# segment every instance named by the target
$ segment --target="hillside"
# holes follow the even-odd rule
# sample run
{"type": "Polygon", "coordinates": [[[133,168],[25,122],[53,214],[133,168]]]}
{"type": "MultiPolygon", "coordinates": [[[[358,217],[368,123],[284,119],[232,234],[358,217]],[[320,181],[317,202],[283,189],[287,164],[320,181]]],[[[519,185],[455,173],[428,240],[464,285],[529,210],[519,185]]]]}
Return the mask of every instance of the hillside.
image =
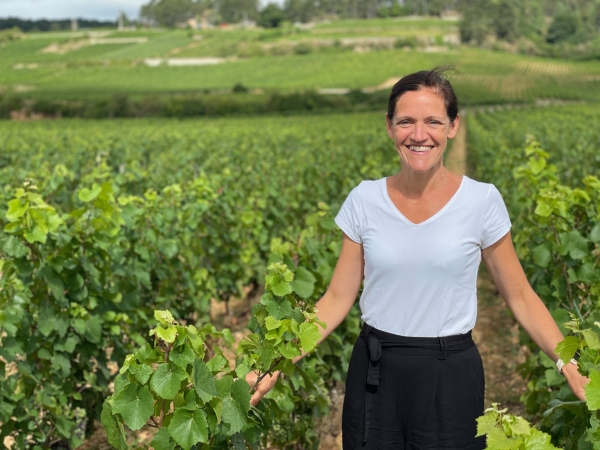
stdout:
{"type": "Polygon", "coordinates": [[[463,103],[471,104],[531,101],[542,98],[579,99],[594,101],[600,99],[600,61],[571,61],[514,54],[458,45],[457,22],[439,19],[410,19],[404,18],[330,22],[304,29],[290,28],[270,30],[229,28],[200,31],[171,30],[103,31],[93,32],[28,34],[0,46],[0,89],[30,98],[63,99],[97,98],[118,93],[136,97],[193,93],[220,94],[229,92],[239,82],[257,96],[267,91],[291,92],[316,89],[362,89],[371,92],[378,88],[389,88],[391,80],[410,72],[439,65],[451,65],[458,69],[452,80],[463,103]]]}

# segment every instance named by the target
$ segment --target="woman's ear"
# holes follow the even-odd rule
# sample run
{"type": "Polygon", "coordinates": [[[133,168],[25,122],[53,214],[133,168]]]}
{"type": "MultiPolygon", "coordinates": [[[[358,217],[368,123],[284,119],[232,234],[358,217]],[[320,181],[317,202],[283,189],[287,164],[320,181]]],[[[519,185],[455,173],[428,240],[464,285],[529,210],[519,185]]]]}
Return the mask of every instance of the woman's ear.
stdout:
{"type": "Polygon", "coordinates": [[[394,133],[393,129],[392,118],[391,120],[386,112],[385,119],[386,117],[386,128],[388,136],[393,139],[394,137],[394,133]]]}
{"type": "Polygon", "coordinates": [[[461,115],[457,114],[456,118],[450,123],[447,138],[451,139],[456,136],[460,123],[460,116],[461,115]]]}

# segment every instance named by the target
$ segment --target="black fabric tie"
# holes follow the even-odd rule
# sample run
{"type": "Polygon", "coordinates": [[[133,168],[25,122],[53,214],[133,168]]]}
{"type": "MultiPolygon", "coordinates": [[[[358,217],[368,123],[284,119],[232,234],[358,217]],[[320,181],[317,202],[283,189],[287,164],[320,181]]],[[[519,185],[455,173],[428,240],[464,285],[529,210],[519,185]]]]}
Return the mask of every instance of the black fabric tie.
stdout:
{"type": "Polygon", "coordinates": [[[373,395],[376,388],[369,388],[369,386],[375,387],[379,385],[380,379],[379,361],[380,359],[382,350],[380,341],[375,335],[371,334],[372,327],[366,324],[365,329],[365,338],[369,359],[369,368],[368,366],[365,394],[365,418],[363,438],[363,445],[367,442],[370,423],[370,419],[372,407],[373,395]]]}
{"type": "Polygon", "coordinates": [[[438,356],[438,360],[445,360],[446,358],[446,341],[445,337],[438,337],[440,345],[440,353],[438,356]]]}

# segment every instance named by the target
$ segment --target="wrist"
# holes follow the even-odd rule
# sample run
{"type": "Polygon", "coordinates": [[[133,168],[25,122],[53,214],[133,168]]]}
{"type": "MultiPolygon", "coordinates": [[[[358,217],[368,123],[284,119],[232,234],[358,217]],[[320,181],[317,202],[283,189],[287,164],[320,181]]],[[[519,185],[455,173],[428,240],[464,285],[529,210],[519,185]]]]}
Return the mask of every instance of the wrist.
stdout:
{"type": "Polygon", "coordinates": [[[556,360],[556,365],[557,369],[560,374],[565,375],[565,371],[570,373],[572,369],[573,370],[577,370],[578,364],[576,359],[572,358],[569,362],[564,362],[560,359],[556,360]]]}

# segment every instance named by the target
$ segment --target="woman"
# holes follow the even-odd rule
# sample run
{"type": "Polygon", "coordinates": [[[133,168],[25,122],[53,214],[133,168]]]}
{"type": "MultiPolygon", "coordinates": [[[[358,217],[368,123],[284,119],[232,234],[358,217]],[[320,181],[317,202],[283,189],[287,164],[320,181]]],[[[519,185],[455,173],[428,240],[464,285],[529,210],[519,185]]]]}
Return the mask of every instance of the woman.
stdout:
{"type": "MultiPolygon", "coordinates": [[[[401,159],[401,170],[395,175],[375,181],[364,181],[350,193],[335,220],[344,233],[342,249],[328,290],[317,304],[318,318],[328,325],[322,332],[324,339],[341,323],[352,306],[364,277],[364,287],[360,301],[364,326],[354,348],[348,372],[343,413],[343,449],[481,449],[485,447],[485,438],[476,438],[476,418],[483,413],[484,378],[481,359],[470,335],[476,319],[476,278],[479,264],[482,258],[498,289],[520,324],[547,355],[556,361],[555,346],[564,338],[545,306],[531,288],[517,258],[510,236],[510,221],[503,201],[496,187],[453,174],[443,166],[443,156],[448,140],[456,135],[460,122],[456,97],[442,70],[416,72],[403,78],[392,88],[386,118],[386,129],[401,159]]],[[[566,363],[561,369],[574,393],[582,400],[587,379],[580,375],[575,364],[566,363]]],[[[275,383],[276,375],[262,381],[252,399],[254,405],[275,383]]]]}

